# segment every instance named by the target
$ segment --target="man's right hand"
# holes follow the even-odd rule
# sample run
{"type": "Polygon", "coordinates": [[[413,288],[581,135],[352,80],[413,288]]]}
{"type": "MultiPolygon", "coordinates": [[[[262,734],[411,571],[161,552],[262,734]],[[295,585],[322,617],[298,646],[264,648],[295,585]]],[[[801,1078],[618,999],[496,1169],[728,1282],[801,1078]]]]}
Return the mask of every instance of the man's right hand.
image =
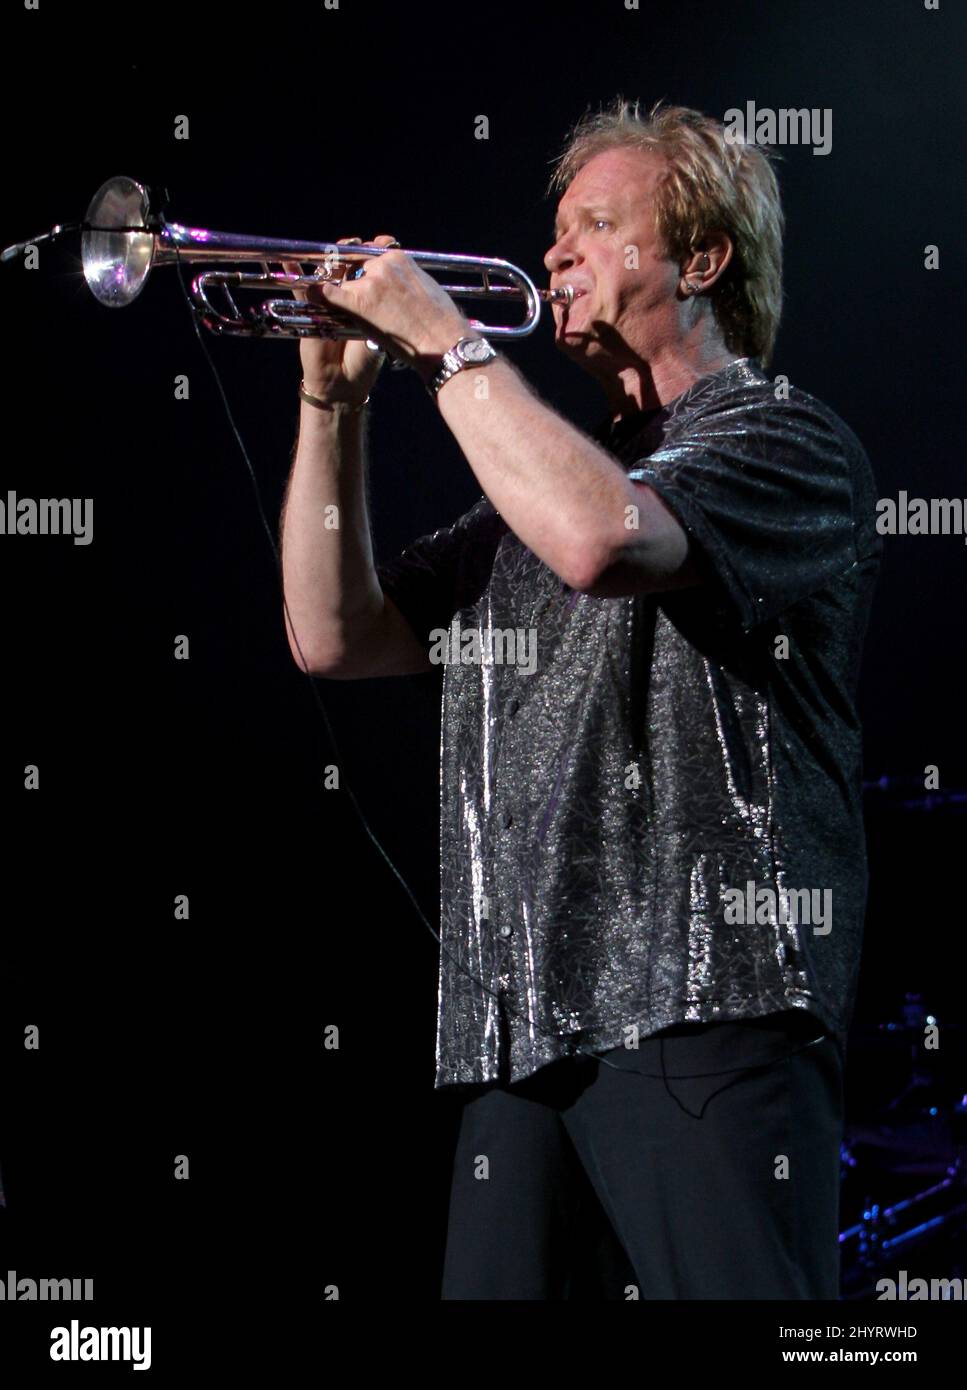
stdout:
{"type": "MultiPolygon", "coordinates": [[[[363,339],[329,339],[313,336],[300,339],[300,352],[305,388],[309,393],[329,402],[343,402],[361,406],[372,389],[384,359],[384,353],[375,353],[367,347],[363,339]]],[[[316,304],[326,304],[319,290],[313,287],[293,289],[294,298],[316,304]]],[[[380,246],[399,245],[390,234],[380,234],[367,244],[380,246]]],[[[298,261],[282,261],[283,267],[289,274],[303,274],[298,261]]],[[[362,242],[358,236],[339,239],[339,246],[362,242]]]]}

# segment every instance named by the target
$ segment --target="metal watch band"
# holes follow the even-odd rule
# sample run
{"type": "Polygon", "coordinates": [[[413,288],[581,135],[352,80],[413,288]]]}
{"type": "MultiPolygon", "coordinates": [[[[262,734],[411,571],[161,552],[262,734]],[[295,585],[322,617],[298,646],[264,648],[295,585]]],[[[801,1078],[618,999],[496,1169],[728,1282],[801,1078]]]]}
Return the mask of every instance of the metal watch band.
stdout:
{"type": "Polygon", "coordinates": [[[497,354],[487,339],[481,335],[463,336],[443,355],[440,367],[427,385],[428,393],[435,399],[442,386],[454,375],[470,366],[485,366],[495,359],[497,354]],[[457,350],[463,343],[485,343],[490,352],[481,362],[466,361],[459,354],[457,350]]]}

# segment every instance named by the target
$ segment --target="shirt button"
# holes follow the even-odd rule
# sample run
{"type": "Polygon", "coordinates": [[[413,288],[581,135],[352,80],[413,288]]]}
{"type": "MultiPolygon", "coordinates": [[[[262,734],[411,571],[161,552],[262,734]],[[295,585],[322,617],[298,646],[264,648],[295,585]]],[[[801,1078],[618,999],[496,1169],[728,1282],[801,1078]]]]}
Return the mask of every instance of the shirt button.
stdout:
{"type": "Polygon", "coordinates": [[[505,938],[510,936],[512,932],[512,927],[508,924],[501,924],[498,929],[498,933],[500,936],[505,938]]]}
{"type": "Polygon", "coordinates": [[[505,810],[501,813],[500,820],[500,824],[502,828],[507,829],[513,824],[513,816],[511,810],[505,810]]]}

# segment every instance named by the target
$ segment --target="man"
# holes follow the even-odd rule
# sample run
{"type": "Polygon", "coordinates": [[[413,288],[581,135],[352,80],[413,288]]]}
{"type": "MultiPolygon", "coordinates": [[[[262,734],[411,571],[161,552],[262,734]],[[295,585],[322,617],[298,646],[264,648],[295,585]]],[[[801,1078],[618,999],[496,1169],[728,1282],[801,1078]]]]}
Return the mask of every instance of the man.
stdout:
{"type": "Polygon", "coordinates": [[[837,1228],[843,1048],[853,1000],[867,887],[855,679],[880,552],[870,466],[856,438],[827,407],[766,373],[781,309],[781,216],[776,181],[765,152],[727,140],[722,125],[688,109],[656,107],[647,117],[621,101],[579,122],[555,168],[556,240],[544,259],[552,287],[572,285],[573,303],[553,307],[557,346],[602,385],[610,412],[590,438],[538,398],[507,359],[476,342],[462,363],[451,352],[461,339],[480,339],[452,301],[399,250],[367,263],[363,277],[315,291],[420,373],[485,493],[466,515],[376,568],[365,507],[361,410],[379,365],[366,345],[302,342],[304,408],[284,523],[283,566],[293,655],[315,675],[341,679],[432,671],[431,651],[446,657],[441,756],[442,932],[436,1086],[460,1086],[465,1097],[454,1167],[443,1298],[836,1298],[838,1286],[837,1228]],[[493,633],[535,635],[535,667],[491,660],[493,633]],[[446,631],[475,635],[463,659],[437,640],[446,631]],[[340,530],[324,529],[325,505],[340,505],[340,530]]]}

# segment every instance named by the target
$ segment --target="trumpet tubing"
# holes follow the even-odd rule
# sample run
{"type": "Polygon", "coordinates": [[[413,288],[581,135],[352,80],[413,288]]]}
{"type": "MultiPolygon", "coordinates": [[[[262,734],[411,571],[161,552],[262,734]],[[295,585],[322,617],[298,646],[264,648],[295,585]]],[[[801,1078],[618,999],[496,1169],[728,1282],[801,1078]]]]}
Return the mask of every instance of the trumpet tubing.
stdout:
{"type": "MultiPolygon", "coordinates": [[[[82,263],[86,282],[99,302],[110,307],[126,307],[140,294],[152,268],[184,262],[212,264],[194,277],[190,297],[202,323],[215,334],[251,337],[289,337],[364,338],[368,336],[329,304],[314,304],[291,297],[275,298],[273,292],[294,290],[361,272],[366,260],[391,248],[255,237],[184,226],[151,214],[148,189],[123,175],[104,182],[87,209],[82,236],[82,263]],[[269,292],[258,307],[243,311],[232,294],[241,290],[269,292]],[[270,268],[287,260],[315,267],[312,274],[295,275],[270,268]],[[257,263],[258,270],[216,269],[214,265],[257,263]]],[[[576,292],[570,285],[539,291],[524,271],[504,260],[415,250],[405,251],[426,271],[450,272],[474,277],[475,282],[440,285],[454,299],[520,302],[524,317],[517,325],[473,323],[489,337],[522,338],[537,327],[543,302],[570,305],[576,292]]]]}

